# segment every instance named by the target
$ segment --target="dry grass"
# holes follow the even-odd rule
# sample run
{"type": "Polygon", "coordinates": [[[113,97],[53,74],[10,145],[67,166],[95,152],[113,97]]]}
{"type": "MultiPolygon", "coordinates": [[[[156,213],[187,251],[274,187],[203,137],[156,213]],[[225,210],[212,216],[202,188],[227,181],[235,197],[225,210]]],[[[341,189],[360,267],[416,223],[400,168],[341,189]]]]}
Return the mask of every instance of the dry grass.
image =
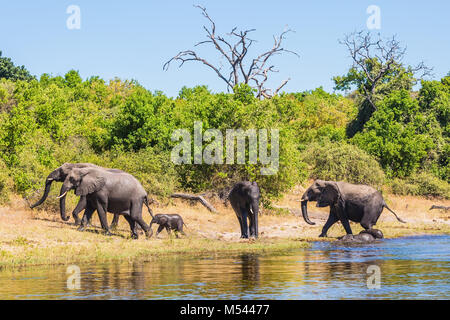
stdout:
{"type": "MultiPolygon", "coordinates": [[[[309,206],[310,219],[316,222],[315,226],[306,225],[301,216],[290,214],[270,215],[262,213],[259,220],[260,239],[256,240],[240,240],[239,225],[231,207],[225,207],[218,203],[213,203],[220,213],[214,214],[197,204],[193,204],[180,200],[174,201],[164,207],[154,209],[154,213],[179,213],[187,225],[185,231],[188,235],[179,239],[170,238],[164,230],[157,238],[145,239],[143,234],[138,241],[130,239],[129,225],[122,217],[118,228],[110,238],[104,235],[99,227],[100,223],[94,214],[93,226],[84,232],[79,232],[72,222],[66,223],[61,221],[59,214],[38,210],[29,210],[26,203],[17,197],[13,206],[0,208],[0,266],[36,265],[43,264],[60,264],[77,262],[108,261],[143,261],[175,254],[215,254],[221,252],[269,252],[287,250],[308,246],[306,241],[317,240],[331,240],[345,233],[339,223],[330,228],[327,239],[317,238],[327,217],[327,208],[321,209],[309,206]]],[[[432,204],[450,205],[450,201],[435,201],[422,198],[387,196],[386,200],[391,208],[408,223],[402,224],[396,221],[394,216],[385,209],[376,227],[381,229],[387,238],[414,234],[431,233],[450,233],[450,213],[442,210],[428,210],[432,204]]],[[[277,204],[299,209],[302,188],[297,187],[277,204]]],[[[352,223],[354,233],[361,231],[359,224],[352,223]]],[[[151,216],[144,210],[144,220],[149,221],[151,216]]],[[[113,215],[109,215],[110,222],[113,215]]]]}

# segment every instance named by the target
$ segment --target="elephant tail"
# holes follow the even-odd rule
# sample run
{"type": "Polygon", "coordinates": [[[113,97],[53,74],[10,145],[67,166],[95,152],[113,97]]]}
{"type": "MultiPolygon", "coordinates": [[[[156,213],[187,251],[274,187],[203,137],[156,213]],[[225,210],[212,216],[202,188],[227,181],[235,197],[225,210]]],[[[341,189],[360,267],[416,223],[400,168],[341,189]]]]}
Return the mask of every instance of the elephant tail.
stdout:
{"type": "Polygon", "coordinates": [[[149,206],[148,202],[148,198],[147,195],[144,199],[144,202],[147,208],[150,215],[151,215],[152,219],[154,218],[152,211],[149,206]]]}
{"type": "Polygon", "coordinates": [[[406,223],[407,222],[398,217],[396,213],[391,209],[389,208],[385,202],[384,202],[383,206],[387,209],[394,214],[398,221],[402,223],[406,223]]]}

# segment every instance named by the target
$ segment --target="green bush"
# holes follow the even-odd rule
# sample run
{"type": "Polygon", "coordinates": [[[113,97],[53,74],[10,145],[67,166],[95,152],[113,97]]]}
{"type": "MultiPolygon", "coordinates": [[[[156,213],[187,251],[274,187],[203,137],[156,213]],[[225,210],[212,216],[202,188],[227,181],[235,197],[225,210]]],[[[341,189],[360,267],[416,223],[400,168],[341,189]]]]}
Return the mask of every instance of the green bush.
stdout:
{"type": "MultiPolygon", "coordinates": [[[[197,193],[209,190],[220,190],[239,180],[253,180],[259,183],[265,201],[277,197],[309,177],[369,184],[379,186],[384,182],[384,175],[379,162],[389,177],[407,177],[419,168],[447,180],[449,170],[448,79],[444,78],[441,82],[423,82],[421,91],[413,96],[410,91],[394,90],[381,102],[360,133],[349,140],[345,133],[349,123],[357,117],[357,101],[351,98],[325,92],[322,88],[298,93],[285,93],[269,99],[258,100],[249,86],[241,84],[234,89],[234,93],[213,93],[205,86],[182,88],[177,98],[166,97],[162,92],[151,92],[133,81],[114,80],[107,82],[95,76],[83,81],[77,71],[71,70],[66,75],[54,77],[44,73],[39,80],[31,78],[27,81],[0,79],[0,196],[13,191],[27,197],[34,197],[40,192],[47,174],[65,162],[88,162],[110,168],[122,169],[136,176],[148,192],[159,197],[166,197],[175,190],[181,189],[197,193]],[[247,142],[245,165],[226,165],[226,149],[223,155],[223,165],[192,164],[174,165],[170,160],[170,152],[177,143],[170,139],[175,129],[187,129],[192,135],[195,121],[202,122],[202,133],[209,129],[219,129],[225,139],[227,129],[279,129],[279,171],[273,175],[262,175],[259,170],[267,165],[249,163],[247,142]]],[[[430,183],[413,192],[440,193],[442,181],[429,178],[430,183]]],[[[54,187],[46,208],[57,208],[57,202],[54,196],[59,191],[54,187]]],[[[75,201],[75,197],[69,196],[69,204],[75,201]]],[[[408,180],[415,187],[419,183],[408,180]]],[[[204,141],[203,148],[210,144],[204,141]]]]}
{"type": "Polygon", "coordinates": [[[419,111],[419,103],[411,97],[409,92],[405,90],[395,91],[381,102],[369,121],[365,125],[363,131],[358,133],[352,138],[352,142],[362,149],[375,157],[379,162],[389,177],[407,177],[419,167],[426,159],[428,155],[435,147],[433,140],[427,133],[423,132],[423,118],[419,111]]]}
{"type": "Polygon", "coordinates": [[[9,172],[7,167],[5,163],[0,159],[0,204],[3,204],[7,202],[9,197],[9,194],[12,190],[13,186],[13,182],[11,178],[8,173],[9,172]]]}
{"type": "Polygon", "coordinates": [[[412,175],[406,179],[394,179],[391,183],[392,192],[396,194],[403,195],[424,196],[428,196],[441,198],[450,199],[450,185],[448,182],[441,180],[433,175],[425,172],[421,172],[412,175]]]}
{"type": "Polygon", "coordinates": [[[375,159],[364,151],[360,149],[356,146],[345,143],[339,143],[330,142],[322,144],[314,143],[307,148],[303,155],[304,161],[310,166],[309,170],[310,178],[337,181],[345,181],[350,183],[363,184],[379,187],[384,183],[385,177],[381,167],[375,159]]]}

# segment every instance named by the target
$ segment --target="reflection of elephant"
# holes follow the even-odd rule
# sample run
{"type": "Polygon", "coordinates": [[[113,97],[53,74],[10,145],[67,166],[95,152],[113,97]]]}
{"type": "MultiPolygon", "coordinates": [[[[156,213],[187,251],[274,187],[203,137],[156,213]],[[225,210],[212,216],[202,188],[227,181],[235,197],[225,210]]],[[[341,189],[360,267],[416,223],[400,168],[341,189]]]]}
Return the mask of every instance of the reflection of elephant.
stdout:
{"type": "MultiPolygon", "coordinates": [[[[107,169],[88,163],[64,163],[63,165],[57,168],[49,174],[46,180],[44,193],[41,199],[30,207],[32,208],[37,207],[43,203],[47,198],[50,191],[50,188],[53,181],[59,182],[63,182],[72,170],[76,168],[94,168],[106,170],[110,172],[123,173],[123,171],[116,169],[107,169]]],[[[78,216],[78,214],[86,208],[86,196],[81,196],[79,201],[76,207],[72,213],[75,220],[75,224],[77,225],[81,222],[78,216]]],[[[65,212],[65,197],[60,197],[60,209],[61,217],[64,221],[68,221],[69,219],[65,212]]],[[[112,227],[117,225],[119,216],[115,215],[112,223],[112,227]]]]}
{"type": "Polygon", "coordinates": [[[386,208],[394,214],[398,221],[405,223],[386,204],[380,192],[369,186],[365,185],[356,185],[343,182],[316,180],[305,192],[302,197],[301,202],[302,213],[305,220],[308,224],[315,224],[309,220],[307,212],[307,201],[317,201],[317,207],[323,207],[330,206],[330,214],[321,232],[320,237],[326,237],[328,229],[339,220],[344,227],[347,234],[353,234],[348,221],[360,222],[363,229],[370,230],[375,225],[383,209],[386,208]]]}
{"type": "Polygon", "coordinates": [[[150,226],[151,229],[153,223],[155,223],[159,225],[158,230],[157,228],[156,236],[165,228],[170,235],[172,229],[173,231],[174,229],[176,237],[178,238],[178,232],[182,233],[184,236],[185,234],[183,230],[183,225],[185,225],[181,216],[177,214],[156,214],[151,221],[150,226]]]}
{"type": "Polygon", "coordinates": [[[344,242],[363,243],[371,242],[377,239],[381,239],[384,237],[382,232],[380,230],[376,229],[372,229],[368,230],[363,230],[358,234],[356,235],[348,234],[340,238],[340,240],[344,242]]]}
{"type": "Polygon", "coordinates": [[[75,195],[86,196],[86,210],[80,228],[82,231],[95,210],[97,210],[102,227],[109,236],[110,232],[107,222],[107,212],[123,215],[129,224],[132,233],[132,237],[137,239],[138,235],[136,231],[136,223],[140,225],[148,237],[151,231],[149,227],[142,218],[142,207],[144,202],[153,219],[153,215],[150,208],[149,209],[147,194],[142,186],[136,178],[125,172],[110,172],[106,170],[97,168],[75,168],[70,173],[65,180],[61,189],[60,197],[64,197],[70,189],[75,189],[75,195]]]}
{"type": "Polygon", "coordinates": [[[256,182],[241,181],[235,184],[228,195],[228,198],[238,218],[241,230],[241,238],[248,238],[248,230],[250,230],[250,236],[257,238],[258,236],[258,217],[260,194],[259,188],[256,182]],[[250,219],[250,224],[248,228],[247,221],[247,217],[250,219]]]}

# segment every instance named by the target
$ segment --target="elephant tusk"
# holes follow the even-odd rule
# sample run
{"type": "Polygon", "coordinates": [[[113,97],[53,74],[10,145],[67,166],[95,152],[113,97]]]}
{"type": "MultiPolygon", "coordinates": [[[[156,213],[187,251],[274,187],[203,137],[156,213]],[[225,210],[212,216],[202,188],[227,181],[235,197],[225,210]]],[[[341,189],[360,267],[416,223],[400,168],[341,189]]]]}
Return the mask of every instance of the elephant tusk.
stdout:
{"type": "Polygon", "coordinates": [[[68,191],[65,192],[65,193],[61,195],[56,197],[58,199],[62,198],[63,197],[67,194],[68,191]]]}

